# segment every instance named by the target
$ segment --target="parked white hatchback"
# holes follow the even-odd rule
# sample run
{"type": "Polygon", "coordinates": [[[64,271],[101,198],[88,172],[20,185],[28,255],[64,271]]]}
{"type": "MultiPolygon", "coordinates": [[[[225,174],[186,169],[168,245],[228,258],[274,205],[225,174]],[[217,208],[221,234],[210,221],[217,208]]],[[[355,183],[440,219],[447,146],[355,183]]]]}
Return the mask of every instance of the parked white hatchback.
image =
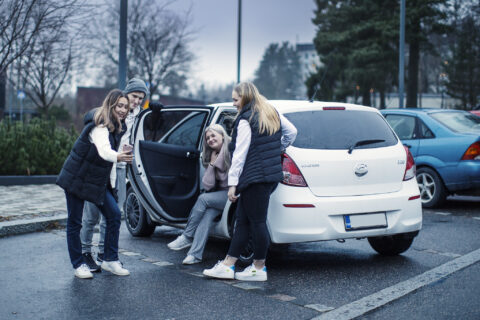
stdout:
{"type": "MultiPolygon", "coordinates": [[[[379,111],[374,108],[342,103],[299,101],[269,101],[298,128],[297,140],[286,151],[282,159],[284,178],[271,196],[267,223],[272,243],[286,243],[367,238],[373,249],[382,254],[389,255],[400,254],[409,248],[422,226],[422,212],[419,190],[415,176],[415,164],[408,148],[404,147],[394,132],[379,111]]],[[[148,236],[154,231],[155,226],[163,224],[184,227],[190,211],[200,192],[200,184],[203,168],[200,164],[201,136],[205,127],[213,123],[220,123],[230,132],[236,110],[230,102],[205,106],[172,106],[163,108],[161,112],[143,111],[135,123],[132,137],[135,159],[128,171],[129,185],[125,207],[127,227],[133,236],[148,236]]],[[[234,225],[235,204],[228,202],[222,214],[217,218],[211,231],[212,236],[230,238],[234,225]]]]}

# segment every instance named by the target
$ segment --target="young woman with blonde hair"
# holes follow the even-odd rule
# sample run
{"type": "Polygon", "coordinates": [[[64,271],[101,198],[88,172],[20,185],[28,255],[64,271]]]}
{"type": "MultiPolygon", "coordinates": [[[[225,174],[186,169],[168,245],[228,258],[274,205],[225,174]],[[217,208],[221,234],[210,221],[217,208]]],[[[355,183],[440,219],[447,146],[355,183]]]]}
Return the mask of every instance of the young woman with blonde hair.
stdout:
{"type": "Polygon", "coordinates": [[[270,240],[266,222],[270,195],[283,177],[281,159],[282,150],[288,147],[295,139],[297,131],[293,124],[280,114],[276,110],[258,91],[253,83],[244,82],[237,85],[232,92],[232,100],[238,111],[229,148],[232,155],[232,163],[228,176],[228,199],[233,202],[239,201],[236,211],[236,225],[228,253],[224,260],[217,263],[213,268],[204,270],[203,274],[209,277],[250,281],[267,281],[267,275],[265,261],[270,240]],[[254,251],[253,264],[249,266],[242,272],[235,273],[235,264],[241,252],[248,243],[250,232],[252,236],[254,251]]]}
{"type": "Polygon", "coordinates": [[[206,170],[203,176],[202,183],[202,187],[206,192],[200,195],[191,211],[187,225],[183,233],[167,246],[173,250],[180,250],[189,247],[191,247],[186,257],[183,261],[183,264],[194,264],[201,261],[211,225],[213,221],[223,210],[228,199],[228,186],[227,182],[230,165],[230,154],[228,148],[230,138],[223,127],[218,124],[214,124],[205,129],[203,142],[202,163],[206,170]]]}
{"type": "Polygon", "coordinates": [[[68,215],[67,222],[67,242],[70,259],[75,272],[75,276],[81,278],[92,278],[93,276],[83,258],[80,237],[80,231],[82,227],[82,215],[85,200],[95,204],[106,218],[105,251],[105,259],[101,266],[102,269],[122,276],[128,275],[129,271],[124,268],[118,260],[118,245],[121,213],[116,202],[114,189],[116,180],[116,174],[115,163],[123,161],[131,164],[132,156],[131,152],[118,152],[121,137],[125,131],[125,126],[121,123],[129,111],[129,101],[127,95],[118,90],[111,90],[105,99],[101,107],[87,114],[85,118],[85,126],[75,143],[61,170],[56,183],[65,190],[68,215]]]}

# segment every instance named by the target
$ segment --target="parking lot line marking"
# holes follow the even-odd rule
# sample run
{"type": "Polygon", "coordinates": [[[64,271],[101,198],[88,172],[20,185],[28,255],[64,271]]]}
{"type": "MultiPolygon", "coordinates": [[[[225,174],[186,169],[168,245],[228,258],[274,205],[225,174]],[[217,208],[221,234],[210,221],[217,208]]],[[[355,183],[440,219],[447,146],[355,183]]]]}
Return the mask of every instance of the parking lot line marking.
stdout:
{"type": "Polygon", "coordinates": [[[473,219],[480,220],[480,217],[473,217],[473,219]]]}
{"type": "Polygon", "coordinates": [[[151,263],[154,265],[160,266],[160,267],[173,265],[174,264],[166,261],[158,261],[160,262],[151,263]]]}
{"type": "Polygon", "coordinates": [[[435,214],[440,215],[447,216],[452,214],[448,212],[447,212],[435,212],[435,214]]]}
{"type": "Polygon", "coordinates": [[[232,286],[246,290],[262,289],[262,287],[260,286],[253,285],[249,283],[245,282],[238,282],[240,283],[232,284],[232,286]]]}
{"type": "Polygon", "coordinates": [[[410,279],[399,283],[353,302],[342,306],[334,310],[322,314],[314,318],[316,320],[326,320],[330,319],[341,320],[351,320],[373,310],[402,297],[422,287],[435,282],[475,263],[480,261],[480,248],[467,254],[448,262],[410,279]]]}
{"type": "Polygon", "coordinates": [[[292,301],[296,299],[296,297],[291,296],[284,294],[273,294],[275,295],[271,295],[267,296],[267,297],[275,299],[286,302],[292,301]]]}
{"type": "Polygon", "coordinates": [[[136,256],[141,255],[140,253],[125,251],[123,252],[119,252],[122,254],[128,256],[136,256]]]}
{"type": "Polygon", "coordinates": [[[310,305],[305,305],[306,309],[307,308],[313,309],[320,312],[325,312],[330,311],[335,309],[336,308],[326,306],[321,304],[308,304],[310,305]]]}

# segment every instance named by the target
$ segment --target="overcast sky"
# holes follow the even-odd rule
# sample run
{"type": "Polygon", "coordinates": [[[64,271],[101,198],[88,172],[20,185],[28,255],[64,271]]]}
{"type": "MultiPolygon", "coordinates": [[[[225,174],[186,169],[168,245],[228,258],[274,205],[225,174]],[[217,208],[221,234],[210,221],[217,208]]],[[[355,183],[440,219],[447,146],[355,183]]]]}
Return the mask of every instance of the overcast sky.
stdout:
{"type": "MultiPolygon", "coordinates": [[[[197,58],[192,65],[192,80],[188,83],[193,87],[198,87],[200,83],[205,83],[209,87],[236,81],[237,59],[237,16],[238,0],[177,0],[170,8],[180,13],[191,7],[192,26],[196,33],[195,39],[191,44],[191,48],[197,58]]],[[[241,81],[252,80],[255,72],[266,48],[270,43],[288,41],[293,44],[297,43],[312,43],[315,32],[315,28],[311,21],[314,14],[315,5],[313,0],[242,0],[242,35],[241,58],[241,81]]]]}

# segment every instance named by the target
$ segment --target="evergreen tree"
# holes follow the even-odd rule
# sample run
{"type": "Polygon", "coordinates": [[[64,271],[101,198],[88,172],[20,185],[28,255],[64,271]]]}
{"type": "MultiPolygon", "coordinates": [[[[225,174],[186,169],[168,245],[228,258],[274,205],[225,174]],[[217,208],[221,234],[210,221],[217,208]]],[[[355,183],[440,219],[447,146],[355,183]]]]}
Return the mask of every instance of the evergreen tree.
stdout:
{"type": "Polygon", "coordinates": [[[445,67],[445,71],[448,81],[446,84],[447,91],[450,96],[460,99],[464,109],[470,109],[477,105],[480,94],[480,25],[477,21],[474,16],[475,11],[471,11],[460,23],[455,33],[455,41],[452,46],[451,58],[447,60],[445,67]]]}
{"type": "Polygon", "coordinates": [[[258,68],[255,73],[254,83],[258,88],[261,93],[269,99],[295,99],[299,97],[299,91],[301,84],[301,75],[299,58],[294,47],[287,42],[285,42],[281,45],[274,43],[269,45],[265,52],[258,68]]]}
{"type": "MultiPolygon", "coordinates": [[[[370,105],[370,97],[371,89],[378,91],[384,96],[385,91],[389,89],[395,81],[397,72],[396,63],[398,55],[397,51],[398,33],[398,1],[368,0],[354,0],[340,1],[316,0],[317,6],[316,15],[313,21],[317,26],[318,30],[314,43],[324,65],[319,71],[307,80],[308,91],[309,95],[313,94],[315,87],[319,87],[317,97],[324,100],[344,100],[349,96],[360,94],[364,105],[370,105]]],[[[384,98],[381,105],[384,106],[384,98]]]]}
{"type": "Polygon", "coordinates": [[[417,107],[418,86],[420,53],[431,48],[431,44],[428,37],[433,34],[441,34],[447,31],[446,21],[447,15],[446,7],[449,0],[408,0],[406,3],[406,41],[409,45],[407,83],[407,92],[406,107],[417,107]]]}

